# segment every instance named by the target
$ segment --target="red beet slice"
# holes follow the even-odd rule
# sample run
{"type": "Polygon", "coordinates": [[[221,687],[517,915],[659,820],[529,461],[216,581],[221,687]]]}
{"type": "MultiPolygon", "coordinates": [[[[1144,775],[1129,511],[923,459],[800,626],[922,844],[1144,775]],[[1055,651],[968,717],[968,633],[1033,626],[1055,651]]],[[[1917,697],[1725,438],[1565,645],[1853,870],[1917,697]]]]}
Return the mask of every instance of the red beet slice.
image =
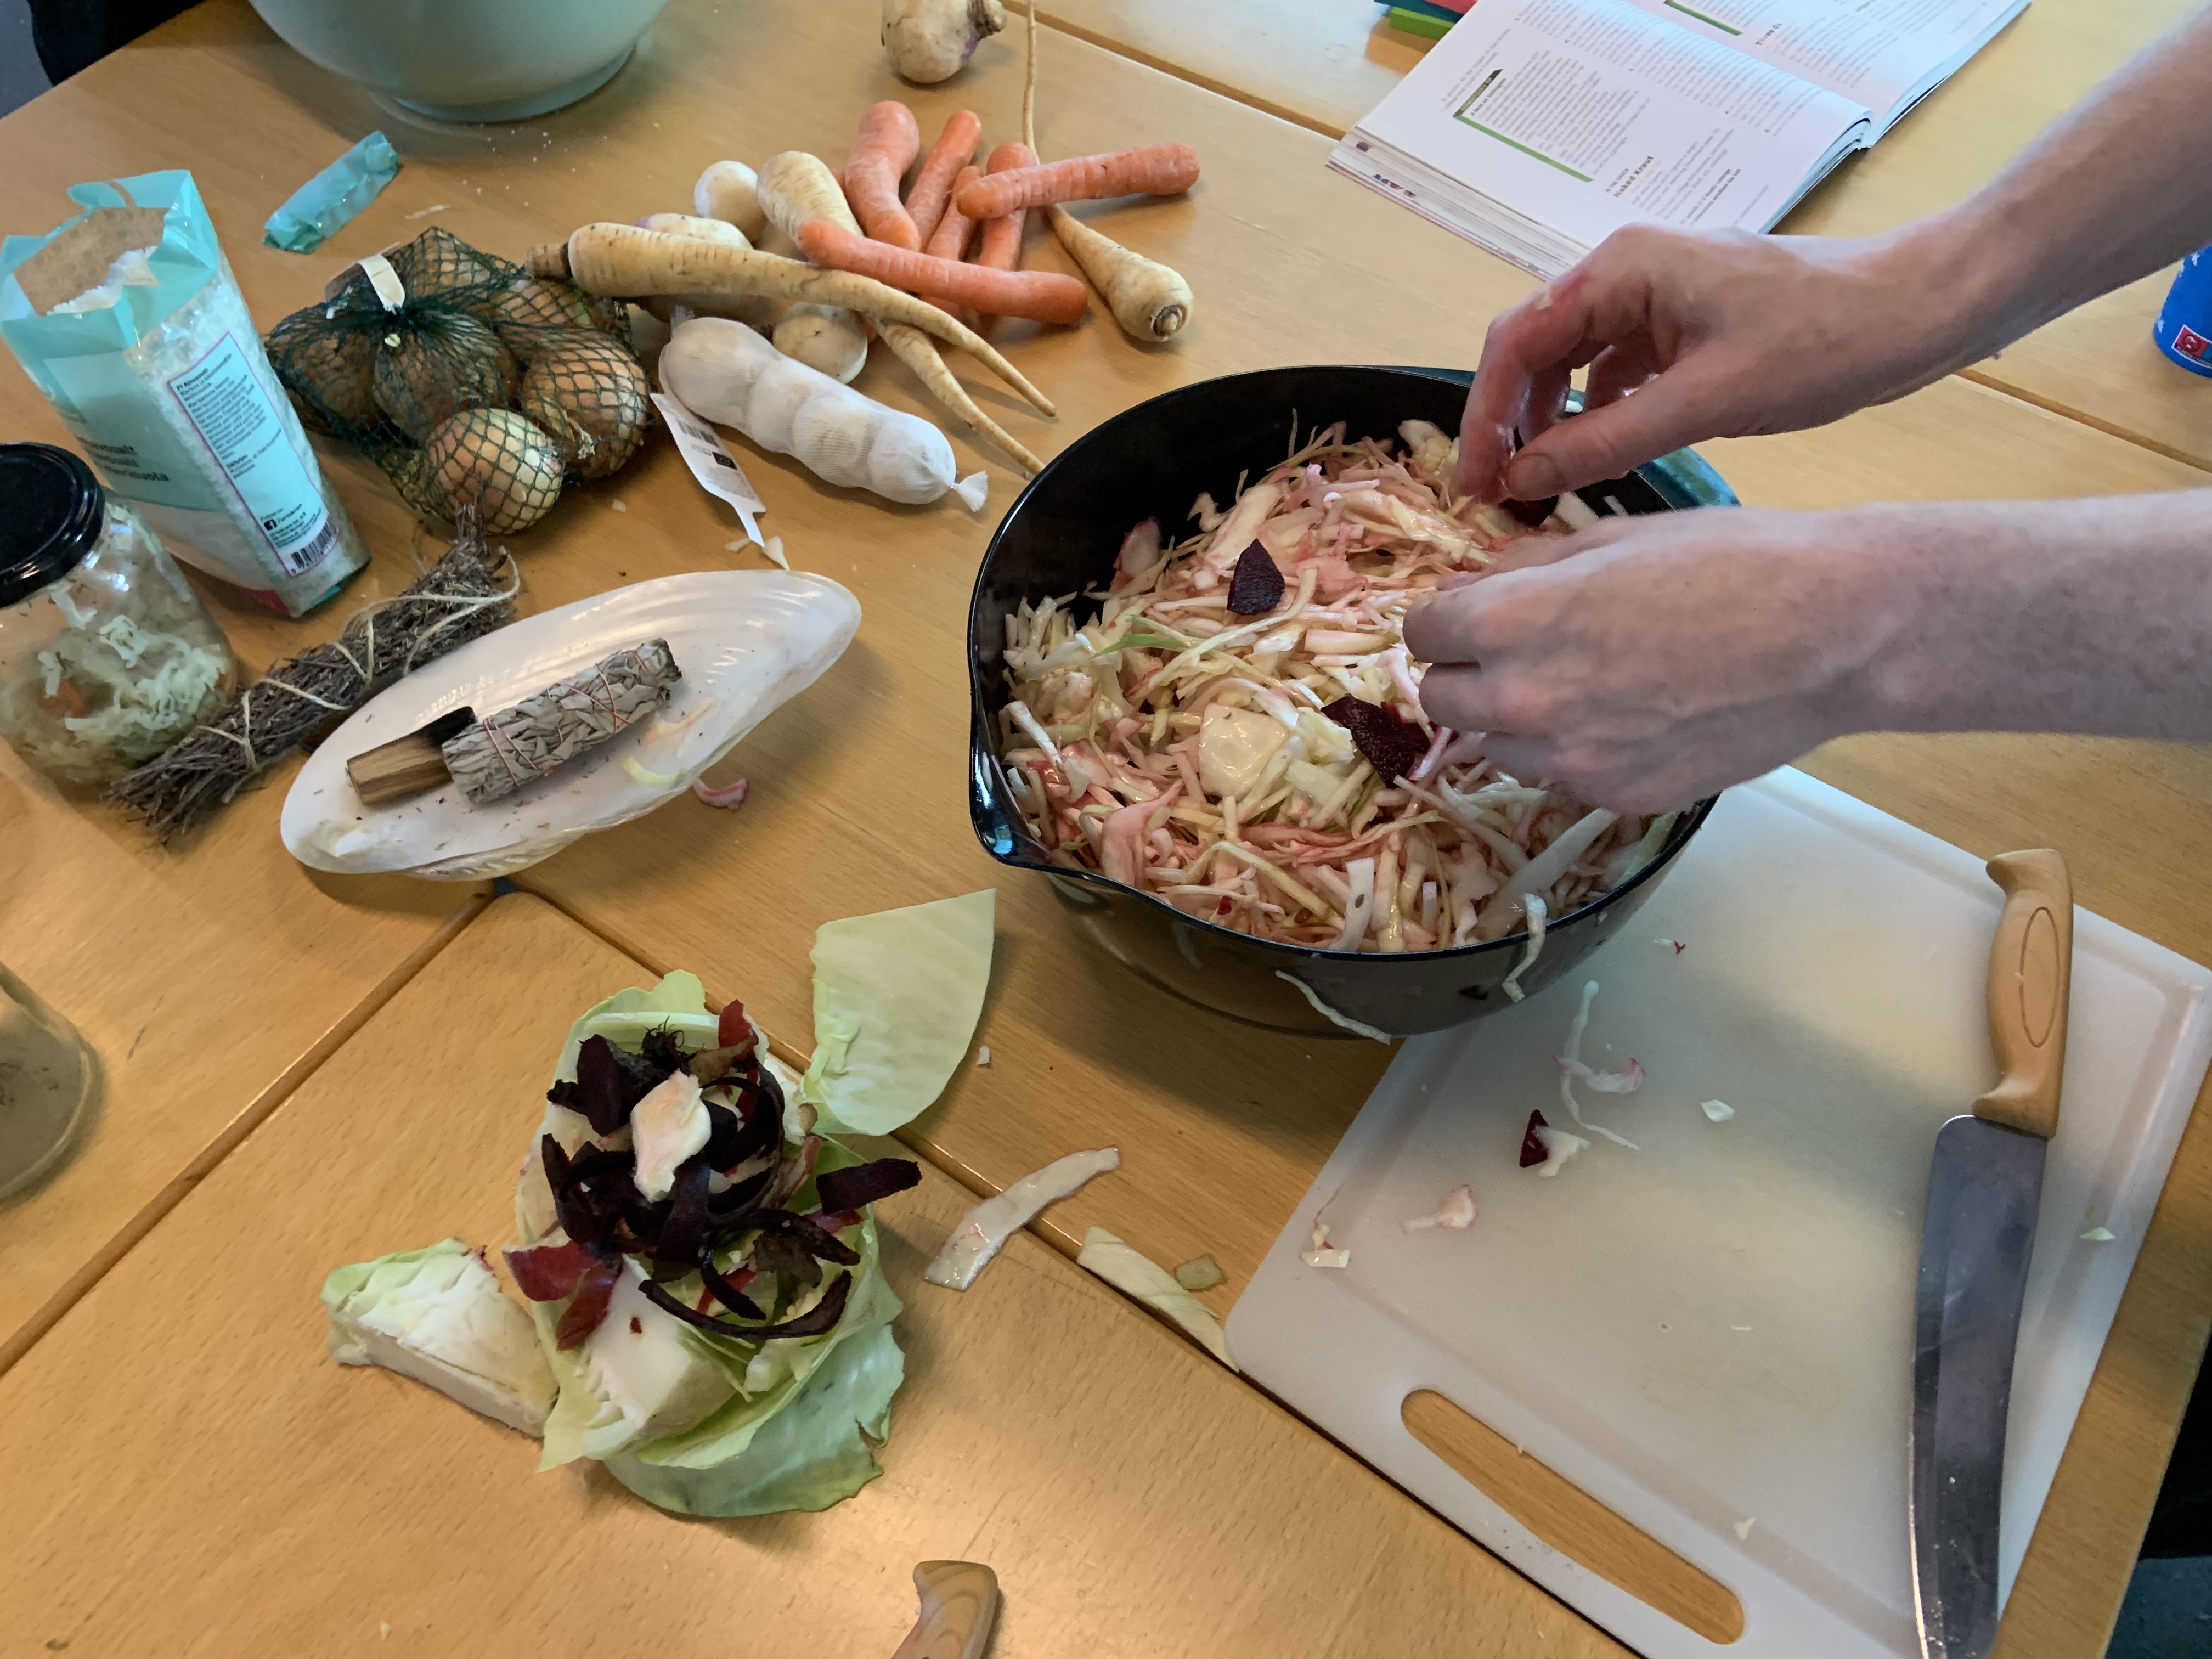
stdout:
{"type": "Polygon", "coordinates": [[[1255,540],[1242,552],[1233,571],[1227,603],[1228,611],[1242,616],[1260,616],[1273,611],[1281,601],[1285,590],[1285,577],[1260,541],[1255,540]]]}
{"type": "Polygon", "coordinates": [[[508,1249],[503,1253],[517,1285],[530,1300],[539,1302],[558,1301],[574,1294],[582,1273],[595,1256],[583,1243],[572,1240],[556,1245],[541,1245],[526,1249],[508,1249]]]}
{"type": "Polygon", "coordinates": [[[1532,1110],[1519,1153],[1519,1167],[1525,1169],[1543,1164],[1549,1154],[1536,1130],[1548,1126],[1540,1111],[1532,1110]]]}
{"type": "Polygon", "coordinates": [[[564,1352],[580,1346],[605,1319],[619,1273],[619,1256],[609,1261],[594,1255],[580,1278],[574,1298],[561,1316],[556,1326],[556,1346],[564,1352]]]}
{"type": "Polygon", "coordinates": [[[1556,496],[1526,501],[1509,499],[1500,504],[1502,510],[1525,527],[1539,528],[1553,512],[1559,498],[1556,496]]]}
{"type": "Polygon", "coordinates": [[[1429,745],[1418,727],[1401,718],[1394,710],[1346,696],[1324,706],[1320,712],[1350,732],[1357,747],[1387,786],[1415,769],[1429,745]]]}
{"type": "Polygon", "coordinates": [[[831,1211],[856,1211],[883,1198],[920,1184],[919,1166],[912,1160],[888,1158],[819,1175],[817,1178],[817,1189],[822,1209],[831,1211]]]}

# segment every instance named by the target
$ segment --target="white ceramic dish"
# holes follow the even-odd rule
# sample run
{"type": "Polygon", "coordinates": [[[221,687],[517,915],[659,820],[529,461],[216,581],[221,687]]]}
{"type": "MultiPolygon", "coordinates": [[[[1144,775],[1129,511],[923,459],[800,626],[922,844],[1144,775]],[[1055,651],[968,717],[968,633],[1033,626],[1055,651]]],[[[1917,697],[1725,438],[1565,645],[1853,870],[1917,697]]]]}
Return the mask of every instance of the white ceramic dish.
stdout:
{"type": "Polygon", "coordinates": [[[286,848],[308,866],[337,873],[404,872],[434,880],[481,879],[528,867],[585,835],[631,821],[682,793],[778,706],[814,683],[841,655],[859,626],[860,605],[847,588],[823,576],[775,570],[692,573],[631,586],[520,620],[406,676],[349,717],[310,757],[289,790],[279,826],[286,848]],[[378,806],[362,804],[344,771],[347,760],[465,705],[487,715],[623,647],[665,637],[684,675],[662,713],[500,802],[475,807],[453,785],[378,806]]]}

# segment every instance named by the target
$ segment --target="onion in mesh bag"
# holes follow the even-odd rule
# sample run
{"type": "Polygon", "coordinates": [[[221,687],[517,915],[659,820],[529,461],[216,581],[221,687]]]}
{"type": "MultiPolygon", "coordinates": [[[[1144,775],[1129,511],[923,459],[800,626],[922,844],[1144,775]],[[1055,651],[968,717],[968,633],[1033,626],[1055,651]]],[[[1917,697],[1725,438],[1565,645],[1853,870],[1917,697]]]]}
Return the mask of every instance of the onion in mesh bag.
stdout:
{"type": "Polygon", "coordinates": [[[471,409],[512,406],[520,391],[521,371],[515,359],[489,326],[464,313],[432,313],[398,324],[384,337],[374,363],[375,399],[398,428],[419,442],[454,414],[471,409]]]}
{"type": "Polygon", "coordinates": [[[427,478],[451,518],[465,507],[475,506],[483,535],[514,533],[541,519],[558,500],[562,481],[562,459],[552,438],[523,416],[507,408],[465,410],[448,419],[431,434],[422,453],[427,478]]]}
{"type": "Polygon", "coordinates": [[[520,390],[520,410],[555,440],[576,476],[595,478],[611,474],[624,464],[641,441],[646,428],[648,405],[647,383],[641,366],[624,347],[594,330],[550,330],[538,338],[520,390]]]}

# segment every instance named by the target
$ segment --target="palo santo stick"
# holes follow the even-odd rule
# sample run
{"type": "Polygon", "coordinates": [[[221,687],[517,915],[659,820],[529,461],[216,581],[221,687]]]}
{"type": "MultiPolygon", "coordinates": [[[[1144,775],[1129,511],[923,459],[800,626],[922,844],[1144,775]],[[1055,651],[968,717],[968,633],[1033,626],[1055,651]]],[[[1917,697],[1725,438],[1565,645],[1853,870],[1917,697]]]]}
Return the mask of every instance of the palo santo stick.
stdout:
{"type": "Polygon", "coordinates": [[[821,269],[780,256],[707,240],[646,231],[633,226],[603,222],[581,227],[564,243],[533,247],[528,259],[532,275],[564,276],[593,295],[631,300],[663,294],[710,293],[769,297],[842,307],[882,321],[902,322],[969,352],[1042,413],[1054,416],[1057,408],[992,346],[956,319],[927,302],[865,276],[821,269]]]}

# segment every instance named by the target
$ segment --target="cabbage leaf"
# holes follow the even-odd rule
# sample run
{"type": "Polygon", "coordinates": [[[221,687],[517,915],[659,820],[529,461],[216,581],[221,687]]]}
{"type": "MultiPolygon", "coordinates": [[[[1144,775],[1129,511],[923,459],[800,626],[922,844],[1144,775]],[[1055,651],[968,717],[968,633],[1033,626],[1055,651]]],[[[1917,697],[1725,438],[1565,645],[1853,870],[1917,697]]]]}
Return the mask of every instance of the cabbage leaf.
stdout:
{"type": "Polygon", "coordinates": [[[887,1135],[912,1120],[933,1102],[966,1058],[988,987],[996,891],[988,889],[964,896],[828,923],[818,928],[813,950],[815,1052],[801,1085],[803,1098],[817,1108],[823,1131],[887,1135]]]}

